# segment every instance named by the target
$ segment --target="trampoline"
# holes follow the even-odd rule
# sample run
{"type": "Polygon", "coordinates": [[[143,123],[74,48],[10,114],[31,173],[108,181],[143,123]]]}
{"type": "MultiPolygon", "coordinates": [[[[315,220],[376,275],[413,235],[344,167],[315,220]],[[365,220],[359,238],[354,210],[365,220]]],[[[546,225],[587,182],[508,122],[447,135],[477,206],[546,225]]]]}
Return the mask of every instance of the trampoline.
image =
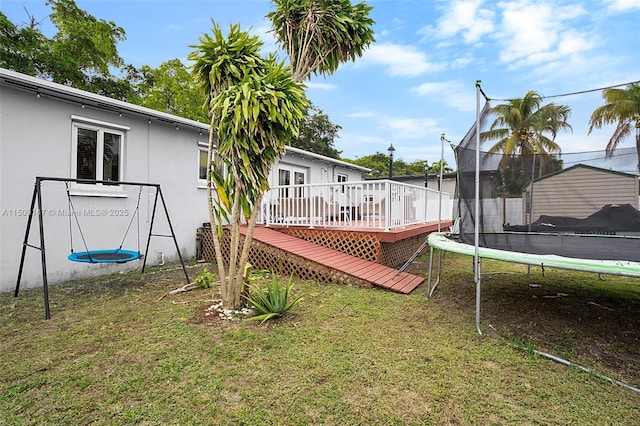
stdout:
{"type": "MultiPolygon", "coordinates": [[[[552,268],[566,269],[593,273],[640,278],[640,206],[638,168],[638,154],[635,147],[617,148],[614,152],[596,151],[569,153],[538,153],[535,148],[527,152],[504,153],[481,149],[480,136],[481,128],[490,111],[488,100],[477,82],[476,122],[457,146],[453,146],[457,165],[457,221],[452,234],[432,233],[427,240],[431,249],[453,252],[473,257],[474,280],[476,288],[476,329],[482,335],[480,325],[481,258],[552,268]],[[487,101],[481,109],[481,94],[487,101]]],[[[433,256],[430,256],[428,291],[429,297],[435,288],[431,286],[433,256]]],[[[440,279],[441,262],[439,262],[436,286],[440,279]]]]}
{"type": "Polygon", "coordinates": [[[141,253],[137,251],[118,249],[114,249],[110,250],[99,250],[80,252],[74,252],[68,255],[68,259],[75,262],[94,263],[124,263],[142,258],[143,257],[141,253]]]}
{"type": "MultiPolygon", "coordinates": [[[[617,238],[615,237],[589,236],[574,236],[582,241],[574,241],[575,256],[571,257],[554,254],[544,254],[543,251],[549,253],[549,249],[526,252],[509,251],[505,248],[483,247],[478,247],[478,254],[480,258],[484,258],[508,262],[524,264],[535,266],[575,270],[603,274],[627,276],[640,278],[640,253],[636,250],[640,245],[640,238],[627,239],[623,238],[618,240],[623,244],[634,249],[626,253],[632,256],[620,256],[636,258],[638,260],[615,260],[611,253],[600,248],[604,238],[617,238]],[[581,257],[578,250],[586,244],[590,245],[592,257],[599,257],[602,259],[581,257]],[[607,257],[612,259],[603,259],[607,257]]],[[[428,243],[430,247],[441,250],[471,256],[475,255],[475,245],[460,242],[457,235],[448,235],[444,233],[431,233],[428,238],[428,243]]],[[[554,235],[538,236],[541,247],[545,247],[545,242],[557,242],[561,239],[554,235]]],[[[496,241],[501,239],[506,240],[514,238],[521,239],[525,235],[511,234],[492,235],[496,241]]],[[[564,236],[565,241],[570,236],[564,236]]],[[[498,243],[494,247],[501,247],[498,243]]]]}

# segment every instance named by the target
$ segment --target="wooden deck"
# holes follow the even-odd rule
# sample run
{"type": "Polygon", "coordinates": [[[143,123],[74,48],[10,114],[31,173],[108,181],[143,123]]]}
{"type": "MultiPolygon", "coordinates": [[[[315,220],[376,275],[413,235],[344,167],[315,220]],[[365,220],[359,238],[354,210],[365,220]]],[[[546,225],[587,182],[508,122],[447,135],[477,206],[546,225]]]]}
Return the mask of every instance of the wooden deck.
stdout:
{"type": "MultiPolygon", "coordinates": [[[[276,249],[301,257],[318,264],[336,270],[353,277],[360,281],[365,281],[375,286],[387,289],[399,293],[408,294],[423,282],[424,278],[404,272],[400,273],[395,269],[384,265],[366,260],[292,236],[269,228],[258,226],[254,232],[253,239],[276,249]]],[[[246,228],[242,228],[241,233],[246,234],[246,228]]]]}

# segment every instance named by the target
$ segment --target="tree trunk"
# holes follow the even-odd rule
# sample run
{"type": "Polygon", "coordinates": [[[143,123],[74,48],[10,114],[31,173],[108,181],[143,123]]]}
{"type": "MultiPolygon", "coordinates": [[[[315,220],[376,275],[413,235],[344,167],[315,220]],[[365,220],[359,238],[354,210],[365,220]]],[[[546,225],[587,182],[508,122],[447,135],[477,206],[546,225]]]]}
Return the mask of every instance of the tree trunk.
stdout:
{"type": "Polygon", "coordinates": [[[218,224],[214,213],[213,196],[213,184],[211,174],[210,172],[213,164],[214,130],[213,126],[211,126],[209,136],[209,141],[207,167],[207,195],[211,230],[219,278],[221,288],[227,274],[226,274],[221,246],[221,239],[223,236],[218,233],[218,224]]]}

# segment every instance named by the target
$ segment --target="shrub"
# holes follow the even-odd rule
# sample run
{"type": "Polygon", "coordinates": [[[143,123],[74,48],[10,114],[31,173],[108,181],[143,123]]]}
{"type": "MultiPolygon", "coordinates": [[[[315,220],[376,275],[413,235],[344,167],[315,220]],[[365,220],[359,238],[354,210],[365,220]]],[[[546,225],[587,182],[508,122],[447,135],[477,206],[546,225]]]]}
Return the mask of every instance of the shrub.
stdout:
{"type": "Polygon", "coordinates": [[[287,311],[297,304],[302,298],[298,297],[291,301],[289,299],[293,286],[291,277],[287,286],[282,286],[278,277],[272,273],[272,281],[268,282],[266,288],[257,283],[250,283],[248,293],[245,297],[251,304],[256,316],[249,318],[251,320],[257,320],[263,323],[268,320],[281,316],[287,311]]]}
{"type": "Polygon", "coordinates": [[[208,266],[205,266],[204,268],[196,278],[195,281],[199,287],[205,289],[213,287],[216,281],[217,276],[213,273],[209,271],[208,266]]]}

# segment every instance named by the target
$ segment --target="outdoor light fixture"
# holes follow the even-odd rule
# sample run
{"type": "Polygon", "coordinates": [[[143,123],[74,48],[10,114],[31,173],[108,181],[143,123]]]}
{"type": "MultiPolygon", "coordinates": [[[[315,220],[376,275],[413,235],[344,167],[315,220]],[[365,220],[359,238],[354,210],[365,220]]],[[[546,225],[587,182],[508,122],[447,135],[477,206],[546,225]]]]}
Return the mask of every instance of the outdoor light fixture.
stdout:
{"type": "Polygon", "coordinates": [[[424,170],[425,188],[429,187],[428,186],[428,173],[429,169],[428,162],[426,161],[424,161],[424,170]]]}
{"type": "Polygon", "coordinates": [[[389,157],[389,166],[388,175],[389,179],[392,179],[393,175],[392,169],[393,163],[393,154],[394,156],[395,149],[391,143],[388,149],[389,157]]]}

